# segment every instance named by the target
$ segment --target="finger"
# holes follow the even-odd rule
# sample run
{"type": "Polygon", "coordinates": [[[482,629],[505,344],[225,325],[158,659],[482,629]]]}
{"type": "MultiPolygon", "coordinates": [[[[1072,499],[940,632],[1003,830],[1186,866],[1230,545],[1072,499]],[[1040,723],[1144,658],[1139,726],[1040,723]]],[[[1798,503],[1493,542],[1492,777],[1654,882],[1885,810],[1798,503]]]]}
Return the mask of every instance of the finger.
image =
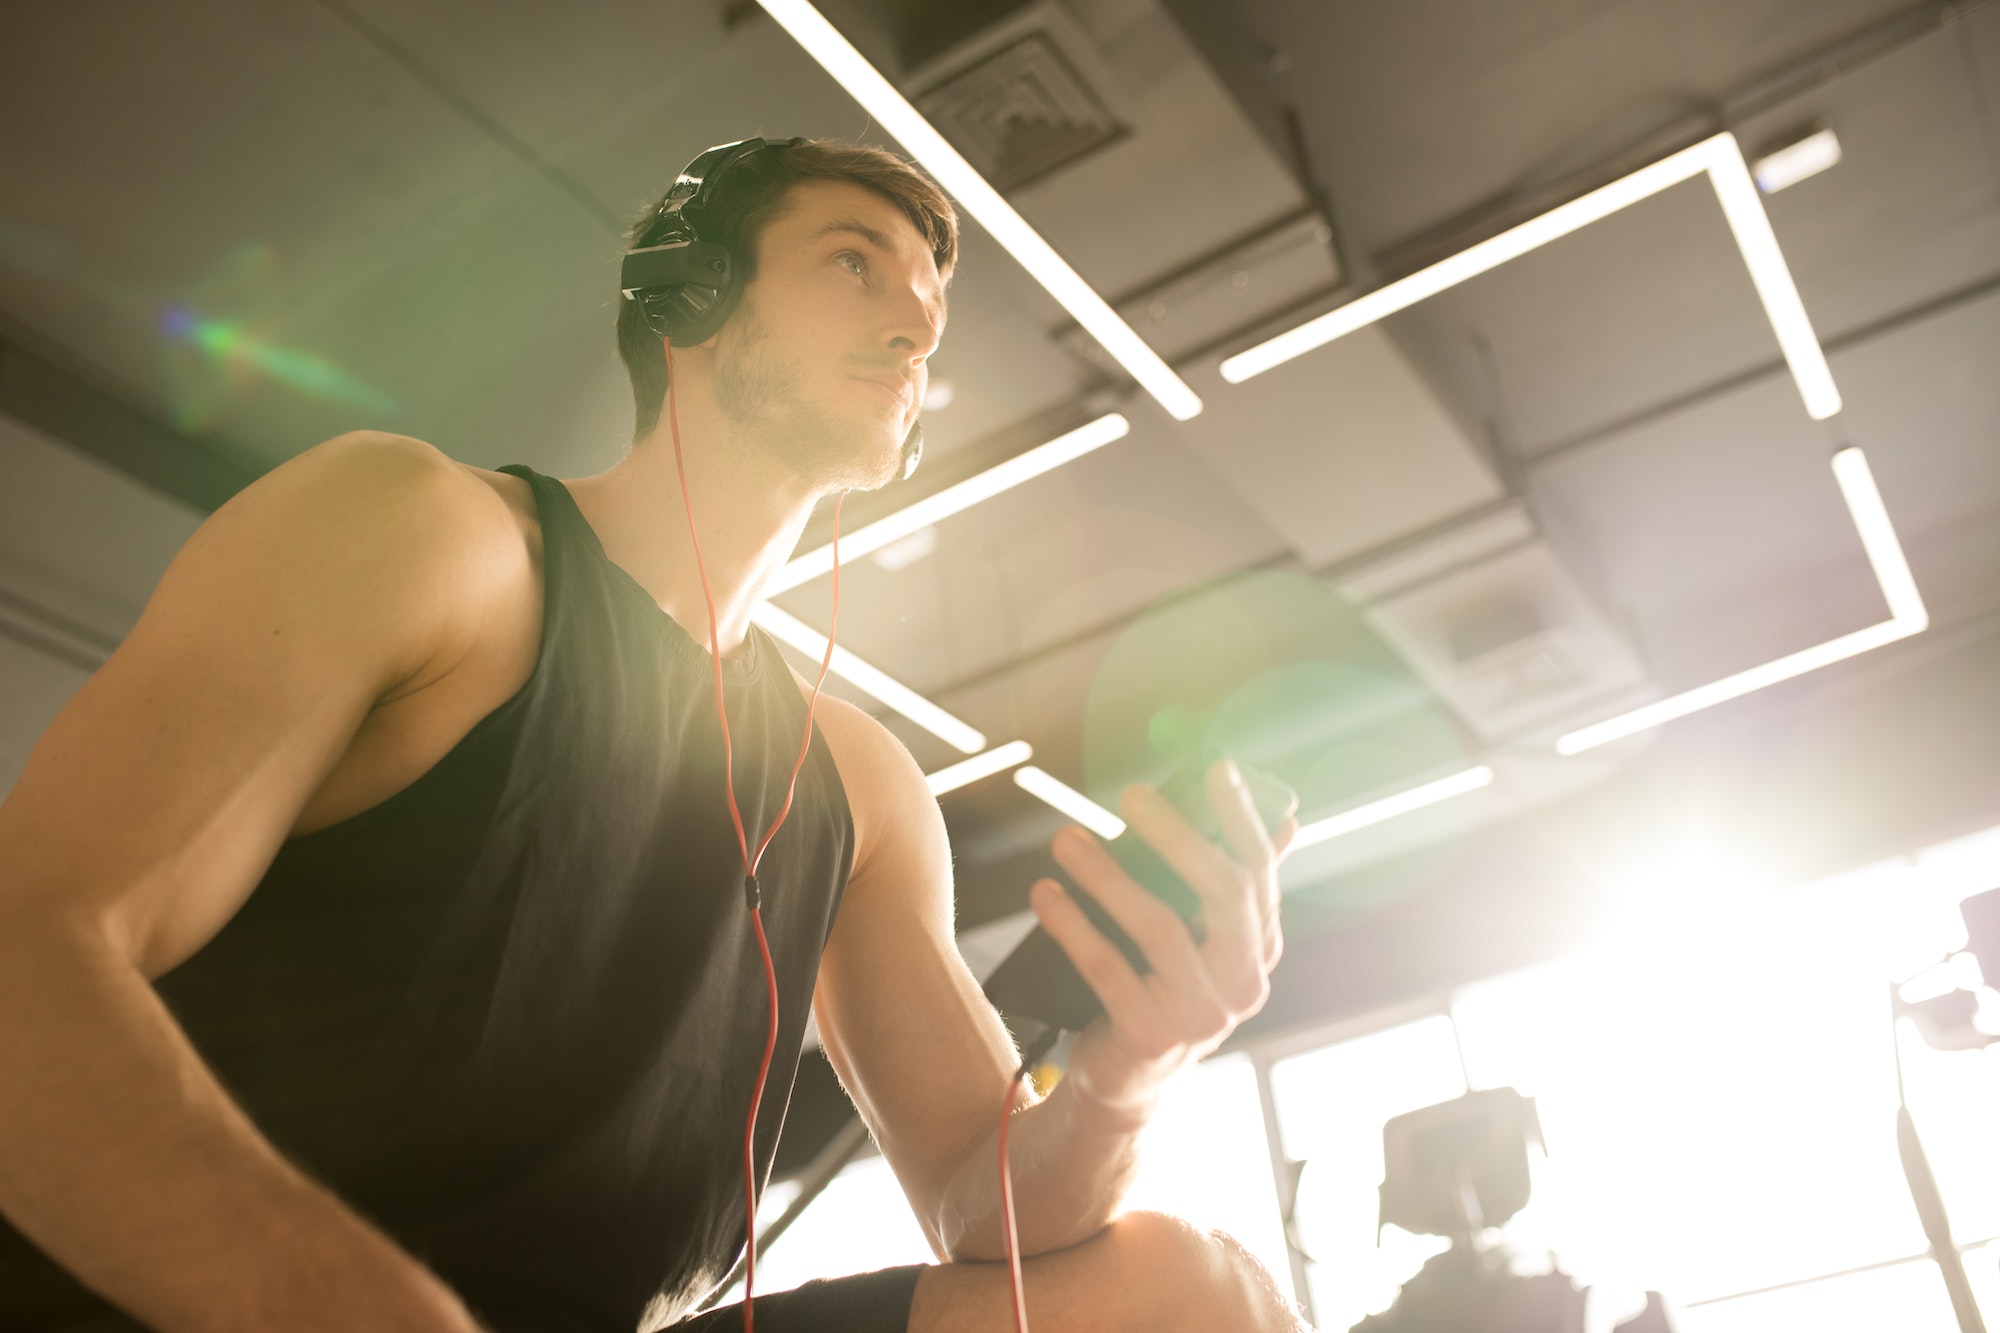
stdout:
{"type": "Polygon", "coordinates": [[[1255,873],[1262,874],[1274,866],[1277,856],[1273,843],[1240,772],[1232,761],[1225,759],[1211,765],[1205,776],[1207,796],[1220,824],[1225,842],[1236,859],[1255,873]]]}
{"type": "MultiPolygon", "coordinates": [[[[1267,972],[1275,967],[1283,953],[1282,916],[1282,889],[1278,882],[1274,871],[1272,878],[1272,893],[1273,907],[1269,920],[1269,928],[1266,939],[1265,964],[1267,972]]],[[[1289,815],[1270,835],[1277,863],[1282,863],[1299,831],[1299,825],[1296,814],[1289,815]]]]}
{"type": "Polygon", "coordinates": [[[1277,853],[1237,765],[1226,759],[1211,765],[1205,776],[1208,798],[1221,826],[1224,838],[1235,858],[1255,875],[1260,891],[1256,899],[1259,940],[1268,948],[1278,907],[1278,893],[1276,875],[1277,853]]]}
{"type": "Polygon", "coordinates": [[[1051,845],[1059,862],[1131,938],[1174,998],[1174,1008],[1188,1012],[1191,1017],[1202,1018],[1216,1002],[1205,965],[1186,921],[1132,877],[1096,839],[1081,829],[1069,828],[1060,833],[1051,845]]]}
{"type": "Polygon", "coordinates": [[[1164,1052],[1173,1042],[1158,998],[1138,975],[1122,952],[1095,927],[1074,899],[1053,879],[1042,879],[1030,888],[1030,903],[1044,929],[1053,938],[1102,1005],[1110,1020],[1135,1046],[1149,1054],[1164,1052]]]}
{"type": "Polygon", "coordinates": [[[1155,848],[1199,897],[1207,930],[1204,954],[1215,961],[1256,954],[1263,934],[1257,900],[1263,890],[1254,873],[1192,827],[1165,799],[1149,787],[1135,786],[1125,791],[1120,809],[1134,831],[1155,848]]]}
{"type": "Polygon", "coordinates": [[[1287,855],[1300,827],[1296,814],[1291,814],[1270,834],[1274,852],[1280,861],[1287,855]]]}

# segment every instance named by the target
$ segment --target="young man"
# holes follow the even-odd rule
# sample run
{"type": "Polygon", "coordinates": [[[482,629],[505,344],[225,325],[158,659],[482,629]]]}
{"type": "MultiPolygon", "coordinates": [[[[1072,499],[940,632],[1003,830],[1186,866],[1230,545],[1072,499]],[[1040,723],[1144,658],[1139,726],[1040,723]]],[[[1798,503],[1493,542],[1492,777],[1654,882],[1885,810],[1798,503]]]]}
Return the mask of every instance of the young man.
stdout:
{"type": "MultiPolygon", "coordinates": [[[[752,270],[740,305],[706,342],[672,348],[673,405],[664,413],[666,350],[626,302],[620,336],[639,407],[639,438],[616,467],[577,482],[463,467],[414,439],[360,432],[305,452],[221,507],[180,553],[129,639],[52,724],[0,814],[0,1215],[0,1328],[152,1328],[167,1333],[469,1333],[473,1328],[623,1330],[680,1320],[729,1267],[741,1245],[743,1129],[768,1014],[724,785],[703,586],[683,504],[691,505],[722,651],[737,797],[752,845],[775,817],[805,729],[805,688],[747,619],[763,580],[786,560],[820,496],[890,480],[941,334],[956,237],[949,203],[906,162],[875,150],[808,141],[754,153],[717,190],[710,223],[752,270]]],[[[809,1003],[831,1056],[944,1264],[822,1284],[757,1301],[762,1329],[1011,1329],[1002,1252],[994,1131],[1017,1052],[955,953],[945,827],[913,759],[866,713],[823,698],[792,810],[758,872],[784,1027],[754,1146],[761,1175],[773,1151],[809,1003]]],[[[1033,906],[1106,1003],[1055,1092],[1012,1122],[1012,1163],[1034,1329],[1293,1329],[1271,1280],[1233,1243],[1156,1215],[1117,1215],[1139,1133],[1165,1079],[1261,1005],[1278,948],[1274,846],[1226,765],[1208,783],[1233,851],[1208,844],[1146,788],[1127,793],[1122,811],[1201,894],[1203,943],[1076,828],[1055,839],[1056,857],[1145,947],[1153,970],[1139,976],[1052,881],[1033,886],[1033,906]]],[[[735,1308],[693,1322],[733,1329],[735,1308]]]]}

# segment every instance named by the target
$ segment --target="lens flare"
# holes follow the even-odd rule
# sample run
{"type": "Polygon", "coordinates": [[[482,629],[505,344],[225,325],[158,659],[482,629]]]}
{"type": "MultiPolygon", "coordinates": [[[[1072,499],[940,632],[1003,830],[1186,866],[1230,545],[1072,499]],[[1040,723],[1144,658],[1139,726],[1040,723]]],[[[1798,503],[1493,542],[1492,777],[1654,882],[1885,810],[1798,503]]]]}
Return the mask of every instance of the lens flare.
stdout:
{"type": "Polygon", "coordinates": [[[176,426],[195,434],[219,428],[234,407],[266,381],[307,399],[355,408],[379,418],[396,412],[396,401],[326,359],[287,345],[274,336],[291,312],[274,248],[261,242],[237,245],[182,290],[181,298],[162,311],[145,311],[169,343],[169,391],[176,426]]]}
{"type": "MultiPolygon", "coordinates": [[[[322,358],[270,342],[251,332],[241,322],[204,316],[185,306],[174,306],[164,312],[159,326],[169,337],[195,348],[209,367],[220,371],[235,384],[252,374],[271,380],[306,396],[386,414],[395,410],[395,402],[322,358]]],[[[212,423],[191,397],[179,405],[186,417],[178,424],[194,430],[212,423]]]]}

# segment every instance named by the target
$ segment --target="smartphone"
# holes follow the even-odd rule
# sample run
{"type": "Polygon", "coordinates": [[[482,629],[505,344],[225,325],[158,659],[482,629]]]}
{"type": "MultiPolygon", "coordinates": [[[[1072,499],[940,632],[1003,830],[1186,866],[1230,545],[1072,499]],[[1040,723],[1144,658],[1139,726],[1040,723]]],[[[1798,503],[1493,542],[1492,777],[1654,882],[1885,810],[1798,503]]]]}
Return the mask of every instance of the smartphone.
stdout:
{"type": "MultiPolygon", "coordinates": [[[[984,987],[988,1000],[1009,1019],[1025,1018],[1068,1031],[1079,1031],[1102,1011],[1101,1004],[1052,937],[1038,924],[993,972],[984,987]]],[[[1176,911],[1193,929],[1200,904],[1198,896],[1161,855],[1130,828],[1105,846],[1123,868],[1141,885],[1176,911]]],[[[1224,756],[1215,751],[1203,751],[1184,760],[1159,785],[1158,790],[1202,836],[1226,846],[1220,823],[1206,796],[1206,771],[1224,756]]],[[[1277,780],[1241,764],[1237,765],[1265,829],[1274,832],[1297,809],[1296,793],[1277,780]]],[[[1068,891],[1100,933],[1113,942],[1141,975],[1151,970],[1142,951],[1095,899],[1079,887],[1070,886],[1068,891]]]]}

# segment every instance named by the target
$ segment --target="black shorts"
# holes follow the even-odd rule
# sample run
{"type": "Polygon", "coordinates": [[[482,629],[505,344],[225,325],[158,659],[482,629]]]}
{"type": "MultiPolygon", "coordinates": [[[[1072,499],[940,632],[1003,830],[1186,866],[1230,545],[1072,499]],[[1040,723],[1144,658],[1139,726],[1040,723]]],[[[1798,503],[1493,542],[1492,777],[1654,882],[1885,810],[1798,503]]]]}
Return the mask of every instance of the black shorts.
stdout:
{"type": "MultiPolygon", "coordinates": [[[[910,1265],[833,1279],[813,1280],[791,1290],[755,1297],[754,1325],[758,1333],[906,1333],[915,1286],[926,1265],[910,1265]]],[[[701,1313],[671,1326],[671,1333],[729,1333],[742,1327],[741,1304],[732,1304],[701,1313]]]]}

